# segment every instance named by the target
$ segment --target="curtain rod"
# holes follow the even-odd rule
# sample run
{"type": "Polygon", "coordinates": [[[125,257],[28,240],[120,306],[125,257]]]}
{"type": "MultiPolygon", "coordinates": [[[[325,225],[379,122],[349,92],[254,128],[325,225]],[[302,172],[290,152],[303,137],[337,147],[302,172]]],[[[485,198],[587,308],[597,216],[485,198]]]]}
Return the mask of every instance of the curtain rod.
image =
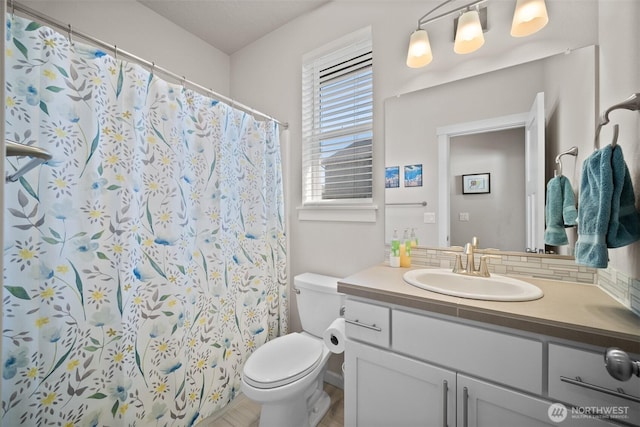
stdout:
{"type": "Polygon", "coordinates": [[[45,24],[67,32],[71,41],[71,36],[77,36],[90,42],[104,49],[113,51],[115,56],[123,56],[140,64],[151,68],[152,72],[158,71],[180,82],[184,85],[188,85],[202,92],[228,104],[232,107],[237,108],[253,115],[257,115],[268,120],[273,120],[285,129],[288,129],[288,123],[280,121],[266,114],[245,105],[196,83],[155,64],[154,62],[148,61],[128,52],[85,33],[75,31],[70,24],[66,25],[58,21],[53,18],[42,14],[37,11],[12,0],[7,1],[8,12],[13,15],[16,11],[38,20],[45,24]]]}

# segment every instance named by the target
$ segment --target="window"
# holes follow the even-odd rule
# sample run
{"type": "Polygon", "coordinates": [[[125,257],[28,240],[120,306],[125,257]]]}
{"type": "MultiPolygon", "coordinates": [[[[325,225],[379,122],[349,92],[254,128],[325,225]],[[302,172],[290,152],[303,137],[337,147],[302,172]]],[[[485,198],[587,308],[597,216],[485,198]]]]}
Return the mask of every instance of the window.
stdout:
{"type": "Polygon", "coordinates": [[[325,48],[321,54],[309,54],[303,60],[302,138],[303,148],[302,160],[303,174],[303,205],[349,203],[372,203],[373,153],[372,149],[373,85],[372,48],[370,30],[356,33],[325,48]]]}

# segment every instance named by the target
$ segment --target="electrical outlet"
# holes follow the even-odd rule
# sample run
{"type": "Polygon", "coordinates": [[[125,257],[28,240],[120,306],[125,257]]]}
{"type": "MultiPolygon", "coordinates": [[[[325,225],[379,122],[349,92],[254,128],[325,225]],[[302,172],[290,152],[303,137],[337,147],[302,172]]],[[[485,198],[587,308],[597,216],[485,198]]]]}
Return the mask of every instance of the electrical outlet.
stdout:
{"type": "Polygon", "coordinates": [[[460,212],[459,215],[459,221],[464,222],[468,222],[469,220],[469,213],[467,212],[460,212]]]}

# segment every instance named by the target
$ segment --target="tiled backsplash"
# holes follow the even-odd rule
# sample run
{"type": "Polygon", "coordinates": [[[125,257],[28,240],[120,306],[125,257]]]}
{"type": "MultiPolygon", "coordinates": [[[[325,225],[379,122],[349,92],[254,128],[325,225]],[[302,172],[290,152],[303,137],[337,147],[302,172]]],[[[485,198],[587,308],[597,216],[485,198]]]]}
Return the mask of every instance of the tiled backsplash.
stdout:
{"type": "Polygon", "coordinates": [[[597,282],[598,286],[606,291],[614,298],[624,305],[630,308],[636,315],[640,316],[640,280],[632,278],[621,272],[610,267],[608,268],[599,270],[597,282]]]}
{"type": "Polygon", "coordinates": [[[630,300],[630,306],[632,310],[636,315],[640,316],[640,280],[636,279],[632,279],[631,285],[630,300]]]}
{"type": "MultiPolygon", "coordinates": [[[[565,256],[538,254],[530,254],[510,252],[501,252],[476,250],[476,265],[479,265],[479,255],[491,255],[492,257],[489,261],[489,271],[497,274],[514,275],[519,275],[554,280],[568,281],[592,284],[596,283],[596,269],[577,265],[573,259],[565,256]]],[[[462,253],[459,249],[446,249],[417,247],[413,249],[411,255],[412,265],[440,268],[453,268],[455,257],[451,252],[462,253]]],[[[385,253],[388,259],[389,248],[387,244],[385,253]]]]}

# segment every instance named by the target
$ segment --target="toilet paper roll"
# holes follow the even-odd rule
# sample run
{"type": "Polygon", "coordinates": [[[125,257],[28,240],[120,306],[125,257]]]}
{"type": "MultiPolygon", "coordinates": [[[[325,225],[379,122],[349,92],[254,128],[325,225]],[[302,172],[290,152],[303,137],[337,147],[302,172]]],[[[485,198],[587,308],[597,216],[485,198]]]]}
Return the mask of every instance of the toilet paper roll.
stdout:
{"type": "Polygon", "coordinates": [[[344,318],[336,318],[326,330],[323,335],[324,342],[331,352],[338,354],[344,352],[346,336],[345,333],[345,323],[344,318]]]}

